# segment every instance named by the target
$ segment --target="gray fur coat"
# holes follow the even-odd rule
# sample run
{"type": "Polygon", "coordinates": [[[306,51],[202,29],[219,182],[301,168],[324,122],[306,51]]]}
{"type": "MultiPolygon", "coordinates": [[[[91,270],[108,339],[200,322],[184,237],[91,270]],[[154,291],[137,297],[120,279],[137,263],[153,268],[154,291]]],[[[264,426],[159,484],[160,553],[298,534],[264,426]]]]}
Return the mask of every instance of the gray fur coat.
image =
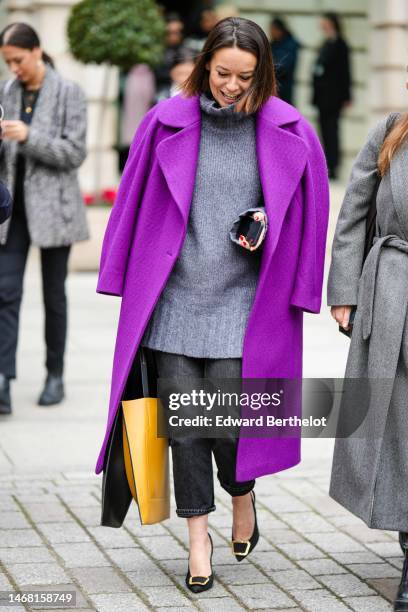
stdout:
{"type": "Polygon", "coordinates": [[[351,437],[338,437],[335,445],[330,492],[332,497],[366,522],[370,527],[408,532],[408,321],[407,317],[408,295],[408,143],[404,144],[392,158],[390,169],[382,179],[377,197],[377,237],[363,267],[362,263],[365,234],[365,220],[376,181],[375,174],[378,154],[390,123],[395,119],[395,114],[380,122],[371,132],[353,167],[351,178],[337,223],[328,286],[328,305],[358,305],[346,369],[346,380],[368,379],[371,393],[345,395],[342,404],[342,422],[351,423],[354,419],[361,423],[351,437]]]}
{"type": "MultiPolygon", "coordinates": [[[[4,140],[0,162],[0,178],[6,182],[12,194],[14,190],[17,153],[22,153],[26,159],[26,167],[24,187],[26,212],[29,232],[32,243],[40,247],[56,247],[70,244],[89,238],[85,209],[78,182],[77,170],[86,157],[86,100],[81,88],[76,84],[63,78],[48,65],[36,106],[27,140],[23,143],[4,140]]],[[[21,84],[16,80],[0,82],[0,100],[5,112],[5,119],[17,121],[20,117],[22,98],[21,84]]],[[[10,224],[10,219],[0,227],[0,244],[6,243],[10,224]]]]}

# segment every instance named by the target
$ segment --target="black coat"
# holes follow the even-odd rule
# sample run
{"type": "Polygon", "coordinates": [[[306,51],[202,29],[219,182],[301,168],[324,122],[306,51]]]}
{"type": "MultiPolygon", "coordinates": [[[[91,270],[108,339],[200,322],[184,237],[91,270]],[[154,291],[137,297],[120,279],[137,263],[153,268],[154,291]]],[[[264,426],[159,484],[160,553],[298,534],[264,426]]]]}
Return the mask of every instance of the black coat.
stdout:
{"type": "Polygon", "coordinates": [[[276,74],[279,86],[279,97],[288,103],[293,104],[293,96],[294,76],[297,63],[298,55],[300,44],[292,35],[288,34],[281,41],[273,41],[271,44],[272,53],[275,66],[276,74]]]}
{"type": "Polygon", "coordinates": [[[314,65],[313,76],[313,94],[312,103],[322,111],[339,111],[342,107],[344,103],[351,100],[351,79],[349,53],[349,48],[344,39],[339,38],[326,40],[320,49],[314,65]]]}

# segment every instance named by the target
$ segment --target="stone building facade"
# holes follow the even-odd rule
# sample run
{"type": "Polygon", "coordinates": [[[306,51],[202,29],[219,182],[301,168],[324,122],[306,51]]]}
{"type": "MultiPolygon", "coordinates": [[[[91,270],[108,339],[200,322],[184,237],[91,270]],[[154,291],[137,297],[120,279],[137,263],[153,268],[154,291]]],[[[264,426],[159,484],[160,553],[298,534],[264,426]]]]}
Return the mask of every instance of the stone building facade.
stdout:
{"type": "MultiPolygon", "coordinates": [[[[314,122],[315,112],[310,103],[310,89],[311,67],[320,39],[318,24],[319,15],[325,11],[334,10],[341,14],[346,36],[352,48],[353,86],[354,98],[352,106],[345,112],[342,124],[343,160],[342,177],[346,178],[352,160],[365,138],[369,126],[379,118],[391,110],[405,110],[408,106],[408,94],[405,89],[406,69],[408,62],[408,0],[287,0],[228,0],[228,4],[237,8],[240,14],[254,20],[267,30],[271,16],[283,17],[303,45],[297,73],[296,102],[301,111],[314,122]]],[[[79,82],[85,90],[89,101],[89,114],[88,157],[81,170],[81,179],[84,190],[93,191],[96,172],[102,177],[102,187],[113,187],[118,181],[115,146],[116,138],[116,103],[118,82],[116,69],[106,67],[84,66],[74,61],[68,51],[65,30],[67,17],[71,6],[77,0],[7,0],[0,4],[0,21],[4,23],[9,21],[26,20],[36,28],[42,39],[44,48],[54,59],[59,70],[65,75],[79,82]]]]}

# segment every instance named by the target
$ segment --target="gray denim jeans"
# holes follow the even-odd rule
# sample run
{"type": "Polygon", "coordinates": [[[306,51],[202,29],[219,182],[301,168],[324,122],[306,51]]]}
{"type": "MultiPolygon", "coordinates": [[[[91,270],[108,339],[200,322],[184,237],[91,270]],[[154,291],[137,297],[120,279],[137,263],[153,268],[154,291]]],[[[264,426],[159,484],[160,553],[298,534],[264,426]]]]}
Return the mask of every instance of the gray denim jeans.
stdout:
{"type": "MultiPolygon", "coordinates": [[[[237,482],[235,478],[237,448],[238,438],[201,438],[187,437],[169,439],[172,452],[174,485],[177,515],[181,517],[189,517],[203,515],[215,510],[212,459],[213,453],[217,468],[217,477],[222,487],[232,496],[245,495],[254,488],[255,480],[241,482],[237,482]]],[[[242,360],[238,358],[225,358],[219,359],[190,357],[183,355],[154,350],[153,354],[155,359],[158,378],[188,377],[195,378],[215,378],[224,379],[241,378],[241,368],[242,360]]]]}

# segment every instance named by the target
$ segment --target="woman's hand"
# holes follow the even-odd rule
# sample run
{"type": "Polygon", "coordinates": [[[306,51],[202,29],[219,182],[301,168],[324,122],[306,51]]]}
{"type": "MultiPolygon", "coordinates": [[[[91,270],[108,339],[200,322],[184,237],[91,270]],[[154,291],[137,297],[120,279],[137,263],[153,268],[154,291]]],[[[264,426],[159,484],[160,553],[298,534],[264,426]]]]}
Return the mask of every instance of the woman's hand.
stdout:
{"type": "Polygon", "coordinates": [[[338,324],[346,330],[350,329],[349,328],[349,322],[350,314],[352,310],[353,306],[331,306],[331,314],[338,324]]]}
{"type": "Polygon", "coordinates": [[[24,122],[17,120],[6,120],[2,122],[2,134],[4,139],[13,140],[20,142],[24,142],[28,136],[28,132],[29,128],[24,122]]]}

